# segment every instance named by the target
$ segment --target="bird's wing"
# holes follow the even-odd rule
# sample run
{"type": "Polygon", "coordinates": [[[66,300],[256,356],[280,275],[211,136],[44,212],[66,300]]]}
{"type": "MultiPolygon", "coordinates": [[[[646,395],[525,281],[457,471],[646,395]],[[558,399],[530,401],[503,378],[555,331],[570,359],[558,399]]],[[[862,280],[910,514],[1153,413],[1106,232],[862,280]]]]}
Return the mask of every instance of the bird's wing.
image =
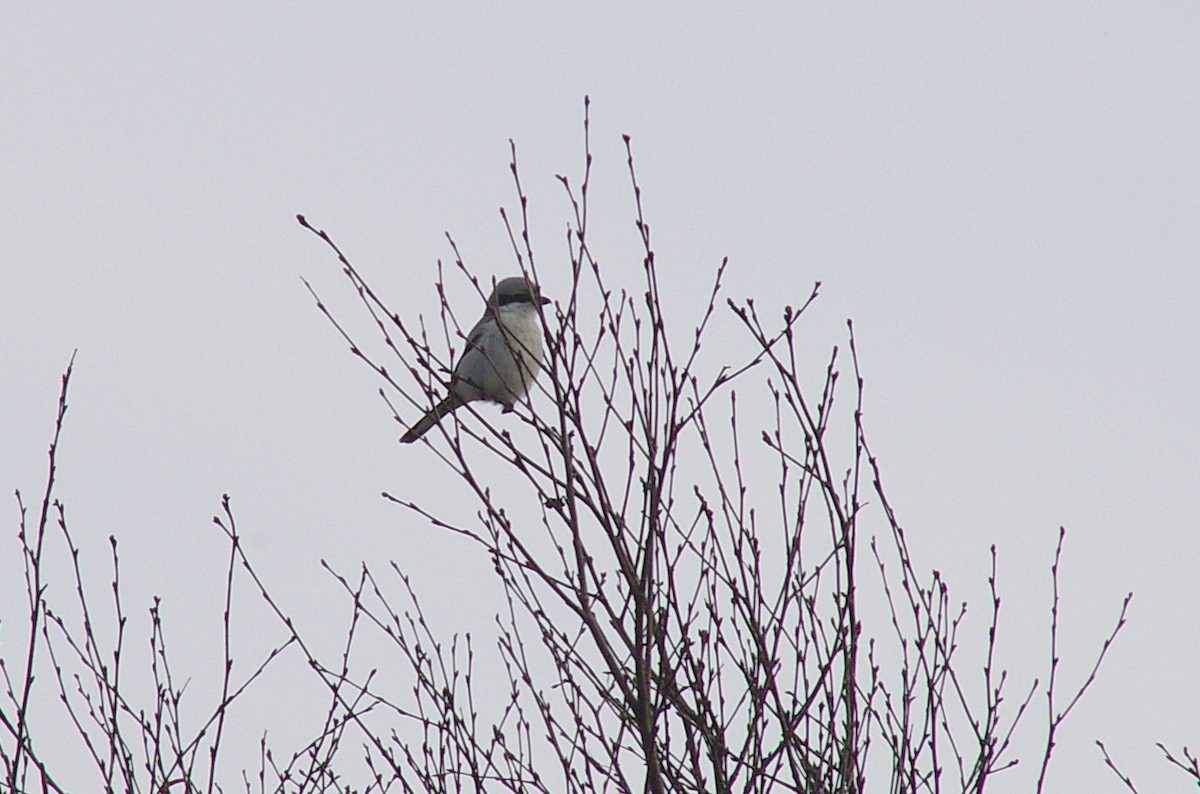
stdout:
{"type": "Polygon", "coordinates": [[[467,334],[466,343],[453,371],[451,390],[465,401],[489,397],[483,393],[486,377],[494,371],[495,365],[492,361],[493,351],[488,348],[493,344],[488,337],[494,336],[495,320],[490,313],[486,313],[467,334]]]}
{"type": "Polygon", "coordinates": [[[495,319],[490,312],[485,310],[485,314],[481,318],[473,327],[468,334],[465,349],[464,347],[463,356],[471,349],[475,349],[485,353],[482,337],[489,328],[495,327],[495,319]]]}

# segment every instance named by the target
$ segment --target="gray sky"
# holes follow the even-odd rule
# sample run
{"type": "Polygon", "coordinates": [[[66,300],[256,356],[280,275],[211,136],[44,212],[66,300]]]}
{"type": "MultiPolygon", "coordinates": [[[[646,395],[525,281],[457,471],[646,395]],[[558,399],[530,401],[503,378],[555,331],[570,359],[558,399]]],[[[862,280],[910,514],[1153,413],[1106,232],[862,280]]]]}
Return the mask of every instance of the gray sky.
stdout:
{"type": "MultiPolygon", "coordinates": [[[[447,630],[488,631],[492,610],[487,561],[469,559],[462,544],[381,503],[379,492],[427,494],[440,483],[428,449],[402,447],[373,381],[322,321],[299,279],[306,276],[343,315],[357,317],[330,254],[293,220],[298,211],[329,231],[399,313],[433,313],[435,261],[448,258],[447,229],[479,274],[503,276],[515,269],[497,207],[512,204],[507,139],[516,140],[548,295],[564,283],[566,207],[554,173],[580,174],[582,95],[592,96],[594,247],[613,278],[634,284],[638,269],[621,133],[631,134],[659,262],[683,328],[700,307],[714,267],[729,255],[728,291],[775,312],[823,281],[823,295],[802,327],[816,352],[844,341],[844,319],[854,317],[867,384],[867,424],[890,494],[922,565],[943,571],[981,629],[989,545],[999,545],[1005,660],[1022,682],[1045,671],[1049,563],[1060,523],[1069,530],[1062,580],[1066,683],[1079,681],[1129,589],[1136,593],[1130,622],[1094,688],[1061,734],[1055,790],[1121,791],[1092,742],[1101,738],[1144,791],[1187,790],[1153,745],[1199,743],[1200,550],[1193,513],[1200,477],[1200,54],[1200,9],[1193,3],[896,7],[892,4],[734,10],[608,5],[603,12],[553,5],[477,8],[142,3],[107,6],[7,4],[0,10],[0,485],[39,495],[60,372],[78,347],[59,494],[102,591],[107,535],[121,539],[129,610],[141,616],[152,594],[162,594],[178,663],[197,679],[217,675],[222,547],[208,520],[229,491],[251,552],[290,610],[318,632],[345,616],[317,560],[351,571],[361,562],[400,561],[447,630]]],[[[259,701],[279,737],[315,707],[281,674],[259,701]]],[[[1038,763],[1029,752],[995,790],[1027,791],[1038,763]]],[[[11,615],[22,593],[14,580],[0,583],[0,614],[11,615]]],[[[3,556],[10,571],[17,509],[9,503],[3,556]]],[[[478,311],[461,280],[451,290],[465,317],[478,311]]]]}

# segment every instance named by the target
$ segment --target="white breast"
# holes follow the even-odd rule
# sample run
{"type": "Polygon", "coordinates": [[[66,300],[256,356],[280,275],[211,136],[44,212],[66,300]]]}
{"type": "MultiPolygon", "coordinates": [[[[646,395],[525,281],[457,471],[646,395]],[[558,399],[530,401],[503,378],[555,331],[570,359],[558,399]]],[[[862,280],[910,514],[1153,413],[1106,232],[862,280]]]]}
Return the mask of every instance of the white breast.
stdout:
{"type": "Polygon", "coordinates": [[[499,327],[487,317],[471,333],[476,345],[466,351],[455,369],[455,393],[464,400],[488,400],[500,403],[509,409],[525,395],[540,369],[543,357],[542,331],[536,308],[526,303],[500,307],[498,313],[499,327]]]}

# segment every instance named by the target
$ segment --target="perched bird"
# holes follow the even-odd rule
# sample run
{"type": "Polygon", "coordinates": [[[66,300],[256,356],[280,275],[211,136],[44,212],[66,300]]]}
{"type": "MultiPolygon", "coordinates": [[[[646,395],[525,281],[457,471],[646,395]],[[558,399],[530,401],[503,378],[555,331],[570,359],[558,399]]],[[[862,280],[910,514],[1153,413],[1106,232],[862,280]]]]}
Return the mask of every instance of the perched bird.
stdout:
{"type": "Polygon", "coordinates": [[[466,346],[452,374],[449,395],[430,410],[401,437],[401,443],[412,443],[420,438],[444,417],[468,402],[486,400],[502,404],[505,413],[511,411],[518,400],[524,397],[541,367],[543,355],[542,327],[537,306],[551,302],[542,297],[536,284],[520,275],[499,280],[488,299],[483,316],[468,334],[466,346]]]}

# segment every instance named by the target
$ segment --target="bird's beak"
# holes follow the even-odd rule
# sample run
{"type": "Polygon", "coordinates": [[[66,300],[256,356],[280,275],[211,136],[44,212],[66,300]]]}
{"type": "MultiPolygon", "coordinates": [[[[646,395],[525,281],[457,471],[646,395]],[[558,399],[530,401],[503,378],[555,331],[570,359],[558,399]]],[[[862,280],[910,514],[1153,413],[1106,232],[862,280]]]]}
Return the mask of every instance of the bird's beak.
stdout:
{"type": "Polygon", "coordinates": [[[546,305],[551,303],[550,299],[546,297],[540,297],[540,302],[542,305],[546,305]]]}

